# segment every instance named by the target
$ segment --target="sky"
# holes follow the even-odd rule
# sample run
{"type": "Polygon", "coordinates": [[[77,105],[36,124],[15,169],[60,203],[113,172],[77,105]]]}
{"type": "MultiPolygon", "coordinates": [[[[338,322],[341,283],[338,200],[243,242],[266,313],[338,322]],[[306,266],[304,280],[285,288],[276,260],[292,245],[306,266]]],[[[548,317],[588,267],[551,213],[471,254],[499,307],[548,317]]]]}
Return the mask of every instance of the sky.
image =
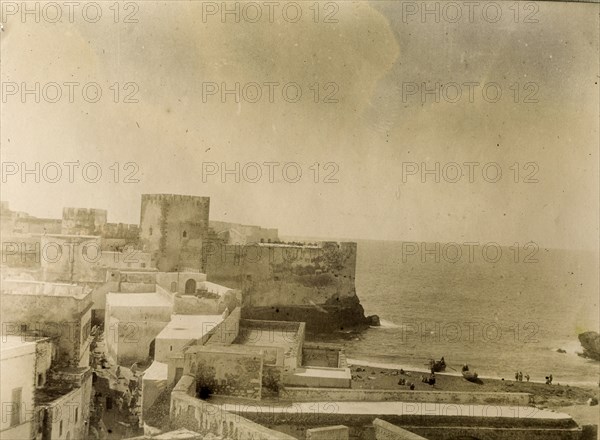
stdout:
{"type": "Polygon", "coordinates": [[[598,163],[599,127],[598,4],[547,2],[482,2],[472,15],[463,1],[453,10],[438,2],[275,2],[272,11],[265,2],[227,4],[241,12],[222,16],[221,2],[122,2],[117,12],[112,2],[98,2],[100,12],[83,1],[72,13],[60,2],[62,18],[47,3],[40,3],[40,14],[22,14],[20,1],[3,6],[0,37],[2,197],[12,208],[42,217],[60,217],[63,206],[107,209],[109,222],[139,223],[141,193],[173,193],[211,197],[211,219],[280,228],[280,234],[297,236],[522,244],[532,241],[543,247],[598,250],[598,163]]]}

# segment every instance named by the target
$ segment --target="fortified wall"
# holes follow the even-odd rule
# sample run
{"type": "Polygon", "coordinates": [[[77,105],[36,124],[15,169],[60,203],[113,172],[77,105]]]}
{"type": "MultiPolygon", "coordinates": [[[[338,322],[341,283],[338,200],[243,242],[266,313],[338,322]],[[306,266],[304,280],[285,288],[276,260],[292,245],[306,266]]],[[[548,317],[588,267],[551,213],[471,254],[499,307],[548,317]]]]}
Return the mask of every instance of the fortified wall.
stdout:
{"type": "Polygon", "coordinates": [[[62,221],[62,228],[61,233],[65,235],[101,235],[101,232],[104,226],[107,222],[107,211],[102,209],[75,208],[69,207],[65,207],[63,210],[62,221]]]}
{"type": "Polygon", "coordinates": [[[120,240],[127,243],[136,243],[139,238],[139,226],[135,224],[111,223],[107,223],[107,211],[102,209],[76,208],[63,208],[61,227],[60,233],[67,235],[97,235],[101,236],[105,239],[120,240]]]}
{"type": "Polygon", "coordinates": [[[228,244],[239,244],[244,245],[252,243],[259,243],[263,242],[267,243],[276,242],[279,240],[278,233],[278,229],[272,228],[263,228],[259,226],[239,224],[219,221],[210,221],[209,226],[222,240],[228,244]]]}
{"type": "Polygon", "coordinates": [[[355,291],[355,277],[357,245],[353,243],[324,242],[314,245],[256,243],[244,246],[207,243],[202,256],[206,261],[206,272],[210,281],[242,290],[243,306],[243,318],[250,319],[306,322],[308,331],[315,333],[368,325],[370,321],[365,316],[355,291]]]}

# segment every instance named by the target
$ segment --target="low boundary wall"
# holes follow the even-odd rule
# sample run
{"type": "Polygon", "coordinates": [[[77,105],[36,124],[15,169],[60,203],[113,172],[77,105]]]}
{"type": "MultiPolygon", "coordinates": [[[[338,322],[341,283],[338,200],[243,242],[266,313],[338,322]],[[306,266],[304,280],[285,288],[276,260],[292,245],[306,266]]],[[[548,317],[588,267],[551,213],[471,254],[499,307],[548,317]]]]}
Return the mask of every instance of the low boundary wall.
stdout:
{"type": "Polygon", "coordinates": [[[286,387],[279,392],[282,399],[299,402],[307,401],[393,401],[439,403],[474,404],[482,404],[510,406],[528,406],[533,404],[533,396],[528,393],[509,393],[475,392],[431,391],[387,390],[377,390],[333,388],[286,387]]]}
{"type": "Polygon", "coordinates": [[[373,422],[376,440],[427,440],[427,439],[390,423],[383,420],[377,418],[373,422]]]}
{"type": "Polygon", "coordinates": [[[272,430],[238,415],[225,411],[218,406],[206,402],[192,396],[195,392],[195,379],[191,376],[185,375],[176,385],[171,394],[170,418],[172,423],[179,428],[186,428],[203,434],[208,432],[228,438],[244,440],[250,439],[269,440],[296,440],[295,438],[280,432],[272,430]]]}

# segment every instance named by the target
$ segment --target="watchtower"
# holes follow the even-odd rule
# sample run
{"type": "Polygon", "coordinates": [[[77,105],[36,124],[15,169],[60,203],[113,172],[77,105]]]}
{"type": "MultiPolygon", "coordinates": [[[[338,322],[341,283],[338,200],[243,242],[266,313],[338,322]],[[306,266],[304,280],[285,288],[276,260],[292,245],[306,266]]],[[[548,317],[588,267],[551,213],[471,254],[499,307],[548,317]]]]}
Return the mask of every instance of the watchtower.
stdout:
{"type": "Polygon", "coordinates": [[[144,251],[151,253],[153,262],[160,271],[168,272],[186,270],[203,270],[202,257],[202,245],[208,236],[209,210],[210,198],[184,195],[164,194],[143,194],[141,205],[140,232],[140,242],[144,251]]]}

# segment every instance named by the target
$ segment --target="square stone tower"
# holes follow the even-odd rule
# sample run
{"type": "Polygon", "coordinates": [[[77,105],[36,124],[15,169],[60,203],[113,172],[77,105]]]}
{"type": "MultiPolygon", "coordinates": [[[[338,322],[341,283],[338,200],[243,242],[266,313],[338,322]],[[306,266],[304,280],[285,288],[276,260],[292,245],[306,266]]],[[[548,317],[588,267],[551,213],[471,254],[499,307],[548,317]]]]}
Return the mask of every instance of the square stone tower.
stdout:
{"type": "Polygon", "coordinates": [[[144,251],[151,253],[153,262],[160,271],[170,272],[175,271],[194,270],[203,271],[202,254],[202,246],[208,235],[209,213],[210,198],[184,195],[162,194],[143,194],[141,204],[140,233],[140,243],[144,251]]]}

